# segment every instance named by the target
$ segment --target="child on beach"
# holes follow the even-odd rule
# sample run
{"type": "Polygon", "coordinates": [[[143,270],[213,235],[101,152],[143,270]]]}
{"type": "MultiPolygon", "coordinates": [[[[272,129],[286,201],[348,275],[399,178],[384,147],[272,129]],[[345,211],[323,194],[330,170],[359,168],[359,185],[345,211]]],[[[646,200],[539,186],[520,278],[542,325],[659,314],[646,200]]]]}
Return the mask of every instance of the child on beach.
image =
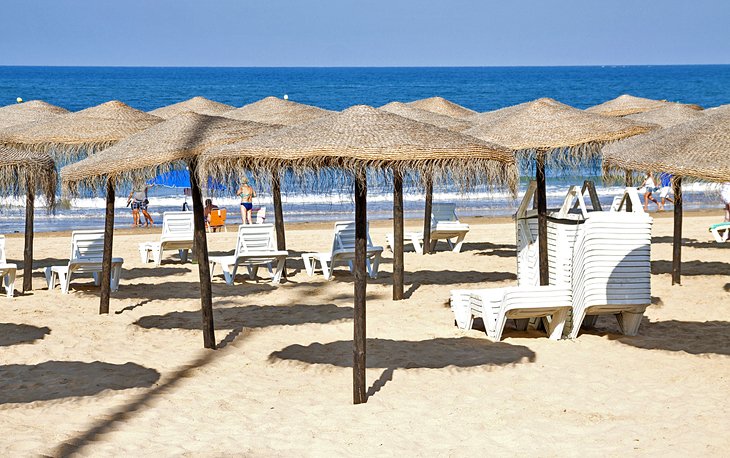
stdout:
{"type": "Polygon", "coordinates": [[[650,200],[655,203],[660,211],[663,210],[663,207],[652,195],[656,188],[652,173],[651,172],[647,172],[644,180],[640,187],[644,193],[644,210],[648,213],[648,206],[650,200]]]}
{"type": "Polygon", "coordinates": [[[671,182],[673,175],[665,172],[663,172],[659,175],[661,187],[660,188],[661,208],[663,211],[667,200],[668,201],[673,204],[674,200],[668,196],[672,191],[672,186],[671,182]]]}
{"type": "Polygon", "coordinates": [[[252,219],[252,210],[253,206],[252,201],[256,194],[253,188],[248,184],[248,180],[244,177],[236,194],[241,198],[241,208],[242,224],[253,224],[252,219]]]}

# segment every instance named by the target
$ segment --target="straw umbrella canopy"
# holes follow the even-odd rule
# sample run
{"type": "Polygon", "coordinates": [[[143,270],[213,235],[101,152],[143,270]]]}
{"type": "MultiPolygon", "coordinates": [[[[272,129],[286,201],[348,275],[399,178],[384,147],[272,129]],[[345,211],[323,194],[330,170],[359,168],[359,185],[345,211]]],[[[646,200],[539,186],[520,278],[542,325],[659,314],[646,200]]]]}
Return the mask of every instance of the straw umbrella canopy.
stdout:
{"type": "Polygon", "coordinates": [[[298,103],[271,96],[258,101],[233,110],[222,115],[233,119],[245,120],[268,124],[272,124],[288,126],[305,123],[335,112],[312,106],[298,103]]]}
{"type": "Polygon", "coordinates": [[[432,112],[434,113],[461,119],[468,118],[478,113],[474,111],[438,96],[418,100],[408,103],[410,106],[432,112]]]}
{"type": "MultiPolygon", "coordinates": [[[[118,144],[76,163],[62,168],[61,176],[65,189],[73,194],[85,187],[98,187],[106,183],[107,200],[105,234],[104,269],[102,276],[102,286],[109,284],[111,261],[114,209],[114,185],[123,181],[135,183],[144,182],[162,172],[187,166],[190,172],[194,217],[194,230],[195,236],[194,251],[199,267],[203,321],[204,344],[205,348],[215,348],[215,343],[212,312],[212,298],[201,192],[197,170],[197,156],[206,149],[214,146],[242,140],[279,128],[249,121],[241,121],[186,112],[144,131],[131,136],[118,144]]],[[[109,291],[102,288],[101,313],[108,313],[109,301],[109,291]]]]}
{"type": "Polygon", "coordinates": [[[450,116],[440,114],[422,109],[397,101],[394,101],[380,107],[379,109],[407,118],[428,124],[458,132],[462,132],[474,126],[474,124],[468,121],[450,116]]]}
{"type": "MultiPolygon", "coordinates": [[[[335,113],[331,111],[271,96],[228,112],[222,115],[233,119],[246,120],[268,124],[290,126],[305,123],[335,113]]],[[[286,244],[281,193],[281,170],[275,168],[271,173],[271,190],[274,207],[274,220],[277,237],[277,249],[286,251],[286,244]]],[[[286,278],[286,267],[283,274],[286,278]]]]}
{"type": "Polygon", "coordinates": [[[48,209],[54,208],[57,180],[57,176],[54,161],[47,153],[13,149],[8,147],[0,146],[0,196],[17,196],[25,193],[26,199],[26,207],[24,241],[24,259],[23,292],[31,291],[32,287],[33,235],[35,196],[36,192],[40,192],[45,196],[48,209]]]}
{"type": "Polygon", "coordinates": [[[681,284],[681,256],[682,210],[683,202],[681,184],[683,177],[718,182],[727,182],[730,178],[730,165],[727,160],[730,155],[730,110],[716,110],[696,120],[676,125],[638,137],[625,140],[608,146],[603,149],[603,167],[605,175],[612,176],[621,171],[632,172],[657,170],[674,175],[672,182],[674,190],[674,226],[672,284],[681,284]]]}
{"type": "Polygon", "coordinates": [[[491,114],[480,115],[483,123],[464,132],[483,140],[505,145],[524,158],[532,158],[536,160],[537,201],[539,229],[540,278],[543,285],[548,284],[549,280],[547,253],[547,210],[545,176],[545,165],[548,160],[553,164],[565,167],[572,167],[581,160],[597,156],[601,144],[646,132],[654,126],[626,119],[607,117],[586,112],[547,98],[537,100],[500,110],[491,114]]]}
{"type": "Polygon", "coordinates": [[[170,119],[182,113],[191,111],[196,113],[213,116],[221,116],[225,113],[235,109],[233,106],[217,102],[200,96],[197,96],[190,99],[152,110],[148,113],[164,119],[170,119]]]}
{"type": "Polygon", "coordinates": [[[68,110],[39,100],[33,100],[31,101],[0,107],[0,129],[32,122],[47,121],[64,114],[68,113],[68,110]]]}
{"type": "Polygon", "coordinates": [[[681,105],[696,110],[702,110],[701,106],[693,104],[683,104],[661,100],[656,100],[628,95],[624,94],[616,98],[588,108],[585,111],[606,116],[613,116],[618,117],[641,113],[666,106],[675,105],[681,105]]]}
{"type": "Polygon", "coordinates": [[[79,111],[62,115],[48,121],[16,126],[0,131],[0,143],[19,148],[26,148],[41,151],[47,151],[67,159],[83,152],[90,153],[106,148],[129,136],[162,122],[162,118],[134,109],[119,101],[111,101],[79,111]]]}
{"type": "Polygon", "coordinates": [[[455,132],[422,123],[367,106],[354,106],[340,113],[318,119],[304,125],[292,126],[242,142],[214,148],[205,153],[201,159],[203,173],[222,179],[230,178],[232,170],[241,168],[264,169],[290,167],[300,172],[308,170],[322,171],[328,168],[342,169],[354,175],[356,244],[354,267],[354,343],[353,390],[355,403],[366,402],[365,385],[365,299],[367,278],[365,264],[366,241],[367,237],[366,170],[392,170],[396,197],[394,205],[395,241],[394,253],[401,253],[394,258],[394,284],[400,280],[402,287],[402,178],[405,173],[418,172],[421,177],[433,176],[439,179],[452,178],[467,186],[476,182],[507,185],[514,190],[518,174],[514,158],[506,148],[455,132]],[[401,199],[400,207],[397,202],[399,195],[401,199]]]}
{"type": "Polygon", "coordinates": [[[659,108],[644,112],[625,116],[624,118],[651,124],[655,124],[663,128],[665,128],[704,117],[704,112],[690,108],[684,105],[674,104],[670,104],[659,108]]]}

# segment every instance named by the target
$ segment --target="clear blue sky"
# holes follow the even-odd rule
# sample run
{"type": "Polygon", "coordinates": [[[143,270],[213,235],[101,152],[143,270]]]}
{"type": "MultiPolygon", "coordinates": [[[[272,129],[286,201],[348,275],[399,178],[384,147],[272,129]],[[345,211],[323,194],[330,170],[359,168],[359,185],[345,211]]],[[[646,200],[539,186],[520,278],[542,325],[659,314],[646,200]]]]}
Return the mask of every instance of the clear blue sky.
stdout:
{"type": "Polygon", "coordinates": [[[730,63],[730,0],[256,0],[1,0],[0,65],[222,66],[470,66],[730,63]]]}

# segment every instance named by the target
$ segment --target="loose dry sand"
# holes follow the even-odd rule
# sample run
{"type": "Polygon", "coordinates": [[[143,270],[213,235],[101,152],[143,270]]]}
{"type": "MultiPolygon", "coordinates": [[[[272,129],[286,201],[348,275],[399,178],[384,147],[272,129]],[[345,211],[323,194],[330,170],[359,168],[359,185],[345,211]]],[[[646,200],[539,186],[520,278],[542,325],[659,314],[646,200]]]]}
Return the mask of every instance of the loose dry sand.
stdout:
{"type": "MultiPolygon", "coordinates": [[[[407,301],[391,302],[391,255],[388,251],[379,278],[368,285],[368,404],[352,406],[352,275],[340,267],[333,281],[307,277],[297,253],[328,248],[331,235],[330,224],[291,225],[286,236],[294,258],[289,282],[275,287],[265,278],[256,282],[239,275],[231,288],[216,276],[213,287],[218,351],[202,349],[197,266],[168,257],[160,268],[140,264],[136,243],[155,239],[159,230],[118,231],[113,255],[125,257],[122,285],[113,297],[109,316],[98,316],[98,290],[87,277],[74,281],[69,296],[46,290],[41,267],[66,261],[69,249],[69,234],[37,234],[33,294],[0,300],[0,448],[5,456],[81,454],[88,456],[194,455],[199,456],[247,455],[402,455],[703,455],[728,456],[730,449],[730,244],[715,244],[706,229],[721,219],[720,212],[685,216],[684,285],[671,287],[671,215],[656,218],[652,251],[652,303],[636,338],[619,336],[614,317],[601,317],[596,328],[573,341],[550,341],[539,333],[508,330],[502,343],[490,342],[482,332],[457,330],[447,303],[449,290],[515,284],[514,227],[510,220],[474,219],[462,253],[441,252],[425,257],[412,252],[405,253],[407,301]]],[[[235,232],[210,235],[210,250],[221,253],[233,247],[235,232]]],[[[22,237],[8,237],[9,259],[22,259],[22,237]]],[[[376,243],[383,243],[388,222],[374,223],[371,232],[376,243]]],[[[418,221],[408,221],[406,229],[417,229],[418,221]]]]}

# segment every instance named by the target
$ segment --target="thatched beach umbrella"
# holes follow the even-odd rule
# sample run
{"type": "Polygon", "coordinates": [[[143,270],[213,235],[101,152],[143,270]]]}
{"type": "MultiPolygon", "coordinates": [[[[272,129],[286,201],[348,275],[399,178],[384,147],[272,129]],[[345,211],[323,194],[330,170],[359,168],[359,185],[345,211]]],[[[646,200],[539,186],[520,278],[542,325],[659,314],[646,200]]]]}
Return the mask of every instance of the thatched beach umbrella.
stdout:
{"type": "Polygon", "coordinates": [[[46,121],[50,120],[60,115],[68,113],[68,110],[39,100],[34,100],[26,102],[0,107],[0,129],[33,122],[46,121]]]}
{"type": "Polygon", "coordinates": [[[186,112],[178,116],[132,136],[115,145],[81,161],[62,168],[61,175],[64,188],[72,194],[78,194],[79,190],[86,187],[99,188],[106,185],[107,200],[105,228],[105,245],[103,265],[100,313],[109,313],[109,283],[111,269],[115,183],[142,183],[167,170],[189,168],[193,202],[195,243],[194,251],[199,267],[203,321],[204,344],[206,348],[215,348],[212,314],[212,297],[201,191],[197,170],[197,156],[206,149],[214,146],[243,140],[279,127],[250,122],[186,112]]]}
{"type": "MultiPolygon", "coordinates": [[[[311,121],[336,112],[271,96],[228,112],[222,115],[234,119],[245,120],[268,124],[286,126],[297,125],[311,121]]],[[[281,175],[284,170],[271,170],[271,189],[274,208],[274,220],[277,237],[277,250],[286,250],[286,245],[281,194],[281,175]]],[[[286,268],[284,272],[286,277],[286,268]]]]}
{"type": "Polygon", "coordinates": [[[456,118],[469,118],[478,113],[474,111],[438,96],[418,100],[407,103],[407,105],[435,113],[456,118]]]}
{"type": "MultiPolygon", "coordinates": [[[[464,119],[425,110],[412,105],[394,101],[379,108],[381,109],[414,120],[454,131],[461,132],[474,126],[474,124],[464,119]]],[[[430,240],[431,220],[433,193],[433,184],[431,179],[424,182],[425,192],[425,202],[423,226],[424,230],[424,240],[430,240]]],[[[437,98],[423,100],[446,104],[442,106],[451,107],[452,104],[457,112],[461,108],[443,99],[437,98]]],[[[423,254],[428,254],[432,246],[428,243],[423,243],[423,254]]]]}
{"type": "Polygon", "coordinates": [[[0,146],[0,196],[17,196],[25,193],[26,199],[26,208],[24,240],[24,259],[23,292],[31,291],[32,287],[32,281],[34,206],[36,192],[40,191],[45,196],[48,209],[53,208],[55,201],[57,178],[54,160],[46,153],[21,150],[0,146]]]}
{"type": "Polygon", "coordinates": [[[605,175],[614,176],[618,173],[657,170],[674,175],[672,183],[675,192],[672,284],[681,284],[681,266],[682,198],[681,184],[684,177],[717,182],[726,182],[730,180],[730,115],[730,110],[717,110],[696,120],[680,124],[637,137],[624,140],[603,148],[603,167],[605,175]]]}
{"type": "Polygon", "coordinates": [[[394,284],[399,283],[402,290],[403,261],[402,256],[403,229],[402,200],[402,179],[404,174],[415,172],[421,177],[432,176],[438,179],[453,179],[465,186],[478,182],[506,185],[513,189],[516,184],[517,171],[513,155],[505,148],[454,132],[408,119],[367,106],[354,106],[340,113],[322,118],[303,125],[293,126],[243,142],[210,149],[201,157],[202,171],[220,179],[231,179],[232,171],[244,168],[259,170],[263,173],[276,168],[289,167],[299,172],[308,170],[321,171],[333,168],[345,170],[354,177],[356,244],[354,267],[354,369],[353,386],[355,403],[365,402],[365,300],[367,277],[365,263],[367,223],[366,184],[366,170],[392,171],[395,190],[394,217],[395,233],[394,284]]]}
{"type": "Polygon", "coordinates": [[[593,114],[574,108],[551,99],[544,98],[493,112],[490,118],[487,113],[480,115],[482,120],[491,120],[464,132],[484,140],[504,145],[516,152],[521,158],[534,158],[536,162],[537,200],[539,235],[540,280],[542,285],[549,284],[547,249],[547,211],[545,173],[546,162],[561,166],[573,167],[579,161],[589,159],[597,155],[601,144],[642,133],[648,131],[652,126],[625,119],[607,117],[593,114]]]}
{"type": "Polygon", "coordinates": [[[217,102],[200,96],[197,96],[190,99],[152,110],[148,113],[164,119],[169,119],[185,112],[193,112],[206,115],[215,116],[220,116],[224,113],[236,109],[233,106],[217,102]]]}
{"type": "Polygon", "coordinates": [[[616,98],[588,108],[585,111],[596,114],[619,117],[640,113],[655,109],[673,105],[681,105],[696,110],[702,110],[701,106],[693,104],[684,104],[662,100],[656,100],[628,95],[624,94],[616,98]]]}
{"type": "Polygon", "coordinates": [[[127,137],[150,127],[162,121],[159,117],[134,109],[119,101],[111,101],[90,108],[56,117],[49,121],[10,127],[0,131],[0,143],[15,147],[49,152],[53,155],[66,159],[84,153],[92,153],[110,146],[127,137]]]}
{"type": "Polygon", "coordinates": [[[694,120],[704,116],[704,111],[699,111],[680,104],[671,104],[659,108],[644,112],[625,116],[625,119],[630,119],[635,121],[658,125],[663,128],[670,127],[674,125],[694,120]]]}

